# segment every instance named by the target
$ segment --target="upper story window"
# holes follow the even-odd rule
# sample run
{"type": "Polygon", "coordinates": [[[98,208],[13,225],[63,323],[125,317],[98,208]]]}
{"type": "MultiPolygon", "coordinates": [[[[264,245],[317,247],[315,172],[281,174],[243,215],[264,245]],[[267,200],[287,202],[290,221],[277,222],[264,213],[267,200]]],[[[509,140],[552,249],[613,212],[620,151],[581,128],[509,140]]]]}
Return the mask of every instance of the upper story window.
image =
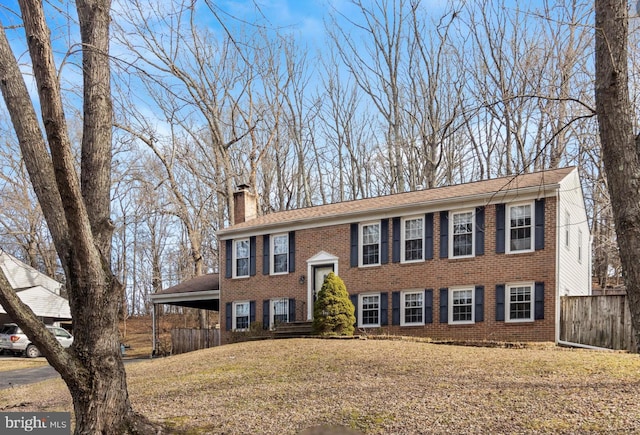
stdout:
{"type": "Polygon", "coordinates": [[[474,288],[454,288],[449,290],[449,324],[463,324],[474,323],[474,288]]]}
{"type": "Polygon", "coordinates": [[[507,285],[506,290],[506,306],[507,322],[516,322],[533,321],[534,310],[533,285],[532,283],[521,284],[507,285]]]}
{"type": "Polygon", "coordinates": [[[235,330],[245,330],[249,328],[250,318],[250,304],[249,300],[244,302],[233,302],[233,324],[232,328],[235,330]]]}
{"type": "Polygon", "coordinates": [[[420,261],[424,259],[423,247],[424,239],[424,218],[422,217],[403,218],[402,225],[402,244],[403,245],[401,262],[405,262],[420,261]]]}
{"type": "Polygon", "coordinates": [[[360,225],[360,261],[362,266],[373,265],[380,265],[380,222],[376,222],[374,223],[365,223],[360,225]]]}
{"type": "Polygon", "coordinates": [[[271,273],[274,274],[289,273],[289,268],[288,260],[289,258],[289,238],[288,234],[279,234],[272,237],[271,249],[272,265],[271,273]]]}
{"type": "Polygon", "coordinates": [[[380,327],[380,309],[381,305],[380,298],[380,294],[362,294],[357,297],[359,297],[359,301],[358,305],[359,309],[359,314],[358,319],[360,319],[359,323],[359,327],[380,327]]]}
{"type": "Polygon", "coordinates": [[[564,230],[565,236],[565,246],[568,250],[570,247],[570,231],[571,223],[570,225],[571,220],[570,213],[566,211],[565,216],[565,232],[564,230]]]}
{"type": "Polygon", "coordinates": [[[449,220],[451,228],[450,248],[451,257],[470,257],[474,255],[474,211],[464,211],[462,212],[451,212],[449,220]]]}
{"type": "Polygon", "coordinates": [[[509,205],[507,212],[507,245],[509,253],[532,251],[534,246],[533,236],[534,238],[534,226],[533,203],[525,203],[527,204],[509,205]]]}
{"type": "Polygon", "coordinates": [[[583,242],[582,237],[583,239],[582,231],[580,230],[578,230],[578,249],[577,247],[578,255],[578,262],[582,263],[582,255],[583,257],[582,251],[583,247],[582,244],[583,242]]]}
{"type": "Polygon", "coordinates": [[[250,273],[249,267],[250,259],[250,243],[249,239],[241,239],[235,241],[234,246],[234,271],[234,277],[248,277],[250,273]]]}
{"type": "Polygon", "coordinates": [[[424,291],[407,291],[401,293],[401,326],[422,325],[424,324],[424,291]]]}

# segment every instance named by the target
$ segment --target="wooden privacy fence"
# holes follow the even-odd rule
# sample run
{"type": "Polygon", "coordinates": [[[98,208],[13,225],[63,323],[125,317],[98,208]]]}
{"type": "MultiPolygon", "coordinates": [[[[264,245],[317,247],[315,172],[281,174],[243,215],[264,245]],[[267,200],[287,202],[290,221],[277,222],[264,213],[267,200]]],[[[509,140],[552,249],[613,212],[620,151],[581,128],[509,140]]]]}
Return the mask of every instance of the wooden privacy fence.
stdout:
{"type": "Polygon", "coordinates": [[[220,329],[201,329],[181,328],[171,329],[171,340],[172,348],[171,353],[174,355],[212,347],[220,345],[220,329]]]}
{"type": "Polygon", "coordinates": [[[566,296],[561,298],[560,340],[562,341],[617,350],[627,350],[631,352],[637,352],[638,350],[631,324],[631,318],[626,295],[600,295],[598,296],[566,296]]]}

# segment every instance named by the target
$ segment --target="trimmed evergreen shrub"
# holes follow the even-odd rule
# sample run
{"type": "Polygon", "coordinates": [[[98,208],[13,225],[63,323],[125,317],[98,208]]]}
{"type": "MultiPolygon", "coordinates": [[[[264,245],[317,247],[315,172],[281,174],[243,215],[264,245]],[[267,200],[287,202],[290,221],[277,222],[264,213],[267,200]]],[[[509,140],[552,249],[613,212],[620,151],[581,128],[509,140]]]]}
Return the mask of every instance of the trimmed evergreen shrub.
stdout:
{"type": "Polygon", "coordinates": [[[345,285],[342,279],[332,272],[327,275],[314,305],[314,312],[313,329],[316,334],[321,335],[353,335],[354,331],[355,317],[355,308],[350,299],[345,285]]]}

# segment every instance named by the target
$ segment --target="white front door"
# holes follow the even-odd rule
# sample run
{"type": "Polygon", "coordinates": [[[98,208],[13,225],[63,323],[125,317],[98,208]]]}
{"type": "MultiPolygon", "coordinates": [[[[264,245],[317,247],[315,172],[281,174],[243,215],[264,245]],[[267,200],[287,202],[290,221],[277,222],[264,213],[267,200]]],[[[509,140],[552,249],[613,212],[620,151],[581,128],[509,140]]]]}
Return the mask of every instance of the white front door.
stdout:
{"type": "Polygon", "coordinates": [[[308,292],[307,307],[307,320],[311,321],[313,318],[313,309],[317,294],[321,290],[325,277],[332,272],[338,274],[338,267],[339,261],[338,257],[323,251],[321,251],[307,260],[307,288],[308,292]]]}
{"type": "Polygon", "coordinates": [[[317,295],[321,289],[325,279],[328,275],[330,273],[334,271],[333,265],[329,265],[325,266],[319,266],[315,268],[314,286],[314,290],[313,295],[314,295],[313,302],[317,299],[317,295]]]}

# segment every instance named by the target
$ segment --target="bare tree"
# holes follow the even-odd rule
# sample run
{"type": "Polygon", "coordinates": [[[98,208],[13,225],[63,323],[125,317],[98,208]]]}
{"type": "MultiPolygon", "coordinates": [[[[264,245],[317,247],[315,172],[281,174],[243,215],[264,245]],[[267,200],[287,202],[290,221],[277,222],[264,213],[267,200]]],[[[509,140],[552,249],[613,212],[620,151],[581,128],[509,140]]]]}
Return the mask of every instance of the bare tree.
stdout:
{"type": "Polygon", "coordinates": [[[360,88],[368,96],[385,123],[385,131],[383,143],[387,151],[387,163],[384,167],[389,170],[390,193],[404,192],[406,188],[403,170],[405,159],[406,139],[403,135],[403,94],[400,79],[403,62],[406,37],[406,1],[376,0],[370,4],[357,0],[352,0],[351,4],[359,17],[341,16],[355,30],[353,34],[346,28],[338,24],[338,17],[334,14],[329,33],[343,62],[360,88]]]}
{"type": "Polygon", "coordinates": [[[429,19],[426,9],[418,2],[413,2],[410,13],[411,25],[408,40],[409,69],[406,75],[406,87],[408,91],[408,103],[405,108],[406,130],[405,136],[409,138],[407,164],[408,170],[406,176],[410,189],[414,190],[419,187],[432,188],[437,186],[438,170],[446,151],[440,151],[445,147],[450,150],[456,146],[456,141],[452,140],[462,103],[463,71],[455,62],[449,33],[459,12],[455,10],[449,11],[432,27],[424,21],[429,19]]]}
{"type": "Polygon", "coordinates": [[[110,180],[112,111],[110,89],[109,42],[110,4],[108,0],[89,2],[78,0],[76,4],[81,39],[83,90],[83,130],[80,175],[77,171],[63,107],[63,101],[48,27],[42,2],[21,0],[19,4],[39,97],[41,117],[46,133],[45,139],[21,71],[9,43],[4,26],[0,27],[0,87],[18,139],[25,164],[66,275],[72,315],[76,326],[74,345],[67,351],[61,346],[11,288],[4,274],[0,273],[0,302],[25,331],[63,378],[73,398],[77,433],[114,433],[156,431],[150,422],[133,411],[128,395],[126,377],[120,353],[118,326],[118,312],[122,298],[122,286],[110,269],[111,240],[113,228],[110,218],[110,180]]]}
{"type": "Polygon", "coordinates": [[[0,165],[3,169],[0,173],[0,189],[2,193],[0,197],[0,233],[3,249],[9,251],[13,255],[23,259],[32,267],[54,278],[61,278],[62,272],[58,265],[57,256],[41,210],[33,191],[26,168],[19,155],[11,149],[12,144],[7,143],[0,151],[0,165]]]}
{"type": "Polygon", "coordinates": [[[636,342],[640,344],[640,269],[637,262],[640,257],[640,136],[634,133],[633,113],[628,86],[629,79],[628,66],[628,2],[624,0],[595,0],[596,77],[595,86],[596,107],[601,141],[603,149],[603,159],[606,172],[614,217],[618,244],[633,326],[636,334],[636,342]]]}
{"type": "Polygon", "coordinates": [[[371,116],[362,110],[362,96],[357,85],[349,78],[342,78],[340,70],[340,64],[332,48],[323,61],[323,103],[319,116],[321,121],[320,126],[326,142],[336,150],[328,153],[336,159],[331,161],[329,168],[334,183],[332,187],[332,201],[354,200],[370,196],[368,188],[370,183],[369,176],[371,169],[369,165],[369,157],[374,136],[372,132],[371,116]]]}

